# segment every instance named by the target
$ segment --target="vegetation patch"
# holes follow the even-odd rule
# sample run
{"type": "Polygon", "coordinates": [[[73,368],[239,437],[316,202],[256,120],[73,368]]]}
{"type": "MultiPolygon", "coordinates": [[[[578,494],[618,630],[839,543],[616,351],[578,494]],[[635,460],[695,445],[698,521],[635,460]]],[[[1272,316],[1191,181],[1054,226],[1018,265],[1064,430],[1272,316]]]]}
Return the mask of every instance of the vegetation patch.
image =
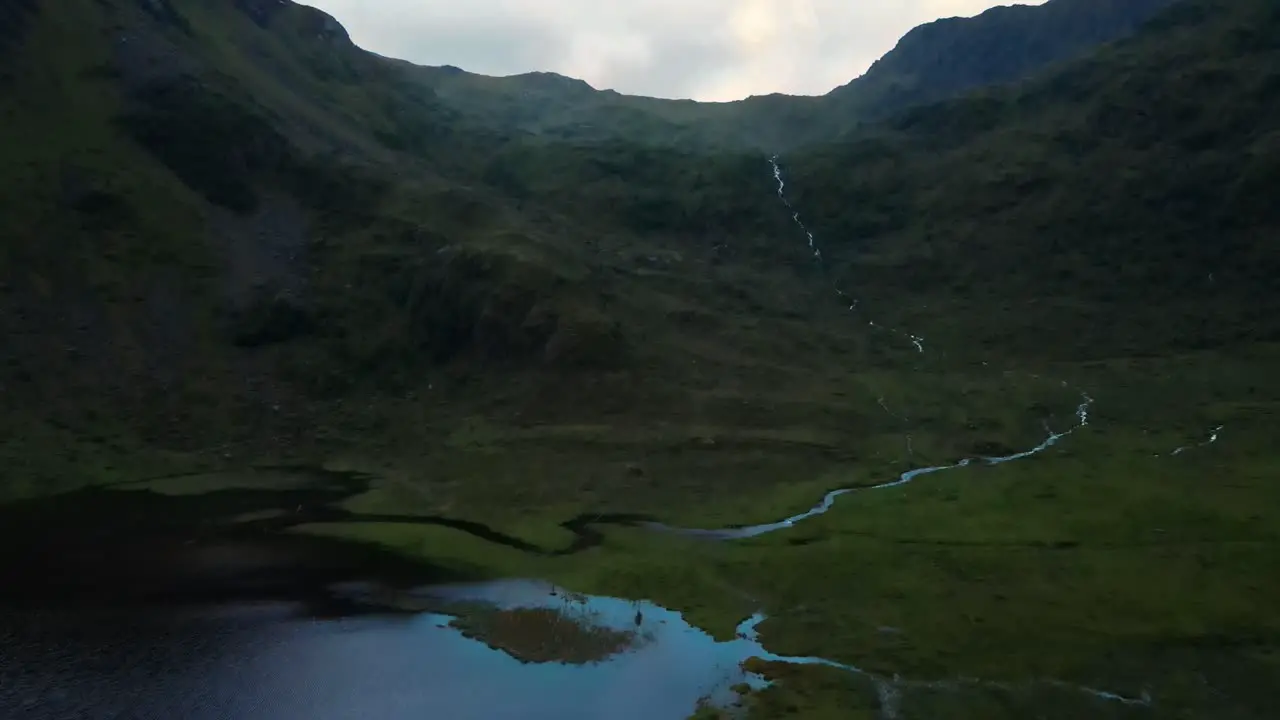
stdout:
{"type": "Polygon", "coordinates": [[[120,121],[122,127],[166,165],[185,183],[213,203],[241,213],[250,213],[257,207],[258,198],[253,188],[259,177],[282,161],[287,142],[266,120],[225,95],[215,92],[210,84],[192,77],[154,84],[139,93],[140,108],[125,115],[120,121]]]}
{"type": "Polygon", "coordinates": [[[519,608],[515,609],[469,608],[450,621],[450,625],[458,629],[466,636],[481,641],[526,663],[546,663],[585,664],[601,662],[636,646],[644,638],[635,630],[621,631],[593,624],[589,615],[555,608],[519,608]]]}

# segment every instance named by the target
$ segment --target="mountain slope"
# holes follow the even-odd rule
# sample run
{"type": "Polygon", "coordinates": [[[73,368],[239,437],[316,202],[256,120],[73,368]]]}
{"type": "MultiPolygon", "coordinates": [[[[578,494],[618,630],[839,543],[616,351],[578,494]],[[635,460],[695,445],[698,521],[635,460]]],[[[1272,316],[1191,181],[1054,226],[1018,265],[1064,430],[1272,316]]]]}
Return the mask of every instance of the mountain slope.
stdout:
{"type": "Polygon", "coordinates": [[[1106,355],[1279,337],[1274,236],[1280,229],[1268,198],[1280,157],[1276,155],[1280,113],[1276,11],[1267,2],[1187,3],[1174,7],[1133,40],[1016,89],[996,90],[909,112],[851,143],[793,156],[795,201],[850,273],[850,283],[891,302],[908,285],[920,294],[957,298],[973,306],[994,305],[971,318],[993,336],[1014,332],[1030,347],[1061,347],[1061,333],[1076,337],[1084,354],[1106,355]],[[1020,306],[1040,298],[1038,309],[1020,306]]]}
{"type": "MultiPolygon", "coordinates": [[[[378,442],[394,416],[424,417],[418,398],[430,388],[429,435],[476,415],[528,423],[614,422],[638,427],[683,415],[691,425],[760,430],[791,425],[818,438],[866,423],[864,404],[841,395],[858,371],[900,366],[912,345],[862,331],[833,293],[780,201],[765,157],[666,150],[620,141],[584,146],[475,125],[419,80],[418,69],[355,49],[333,19],[312,9],[262,0],[75,1],[63,13],[32,5],[20,44],[10,46],[0,110],[20,142],[5,148],[0,281],[6,299],[4,376],[11,466],[27,487],[101,473],[106,457],[137,457],[138,447],[190,453],[233,444],[248,453],[314,452],[317,445],[378,442]],[[42,448],[90,438],[75,452],[46,454],[42,448]]],[[[1152,353],[1273,337],[1270,187],[1274,128],[1272,47],[1249,28],[1273,27],[1261,4],[1191,4],[1175,9],[1131,41],[1027,85],[915,110],[846,142],[783,158],[791,201],[822,244],[827,264],[878,322],[938,341],[953,357],[1055,360],[1152,353]]],[[[977,442],[977,429],[947,442],[977,442]]]]}
{"type": "Polygon", "coordinates": [[[1023,80],[1054,64],[1076,59],[1108,43],[1129,36],[1155,14],[1172,4],[1173,0],[1054,0],[1037,6],[1016,5],[996,7],[971,18],[946,18],[913,29],[863,76],[830,92],[828,112],[869,120],[880,118],[904,108],[948,99],[973,89],[1023,80]]]}
{"type": "Polygon", "coordinates": [[[924,25],[908,33],[895,48],[860,77],[822,97],[760,96],[729,103],[700,103],[627,96],[611,91],[598,91],[583,82],[545,72],[503,77],[486,77],[451,68],[418,68],[412,72],[445,102],[473,121],[501,131],[516,129],[557,139],[588,143],[621,140],[680,147],[758,148],[772,153],[832,139],[864,122],[876,121],[900,109],[954,97],[970,89],[1022,80],[1053,64],[1074,59],[1102,45],[1127,36],[1174,0],[1053,0],[1042,5],[998,7],[971,18],[950,18],[924,25]]]}
{"type": "MultiPolygon", "coordinates": [[[[270,456],[385,441],[377,429],[405,412],[421,420],[421,395],[433,393],[432,421],[407,433],[410,446],[487,407],[524,418],[596,418],[609,413],[643,425],[674,405],[698,408],[690,422],[734,423],[734,410],[768,378],[776,393],[808,398],[812,367],[787,367],[788,343],[806,338],[846,349],[859,342],[832,312],[822,330],[806,322],[817,294],[801,276],[770,276],[777,263],[802,263],[803,252],[774,242],[789,220],[770,203],[767,164],[755,157],[703,157],[618,145],[584,151],[469,126],[396,63],[355,49],[333,19],[312,9],[275,1],[153,0],[74,0],[62,7],[34,4],[19,42],[7,48],[0,112],[14,138],[0,158],[0,291],[5,297],[3,376],[10,482],[31,490],[138,471],[139,458],[270,456]],[[674,197],[661,187],[668,174],[702,183],[700,193],[674,197]],[[738,378],[731,389],[716,382],[725,374],[738,378]],[[720,329],[716,343],[706,342],[708,326],[720,329]],[[625,179],[645,164],[654,171],[625,179]]],[[[832,368],[835,349],[814,358],[816,366],[832,368]]]]}

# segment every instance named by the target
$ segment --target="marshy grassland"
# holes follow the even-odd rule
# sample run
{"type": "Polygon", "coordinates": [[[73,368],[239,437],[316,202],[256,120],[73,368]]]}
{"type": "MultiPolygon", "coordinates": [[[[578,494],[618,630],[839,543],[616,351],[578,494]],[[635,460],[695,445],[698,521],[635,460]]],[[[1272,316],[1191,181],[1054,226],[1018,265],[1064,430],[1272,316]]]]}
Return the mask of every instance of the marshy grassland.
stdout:
{"type": "MultiPolygon", "coordinates": [[[[1273,696],[1263,680],[1277,671],[1276,629],[1271,600],[1280,590],[1275,572],[1277,487],[1273,443],[1274,389],[1264,381],[1276,348],[1260,347],[1233,359],[1202,353],[1181,358],[1096,364],[1075,376],[1096,400],[1088,424],[1042,454],[999,466],[974,465],[923,477],[909,485],[842,496],[831,512],[761,538],[726,543],[621,527],[603,528],[605,542],[570,556],[550,557],[494,545],[451,529],[403,525],[335,525],[303,529],[375,541],[447,566],[501,576],[534,575],[584,592],[648,599],[684,612],[693,623],[725,639],[750,612],[765,611],[762,638],[773,653],[828,658],[879,674],[941,685],[906,692],[904,718],[941,705],[977,717],[1019,717],[1031,707],[1053,707],[1064,718],[1088,711],[1160,717],[1187,711],[1210,713],[1229,691],[1233,710],[1264,707],[1273,696]],[[1153,706],[1108,708],[1099,698],[1073,698],[1053,681],[1154,698],[1153,706]],[[966,677],[992,683],[946,689],[966,677]]],[[[791,467],[798,477],[770,485],[741,471],[735,449],[687,451],[685,482],[699,482],[705,495],[681,491],[679,474],[653,488],[626,470],[655,449],[632,447],[626,455],[602,454],[599,467],[617,470],[618,491],[600,490],[608,497],[628,497],[628,509],[683,527],[713,528],[775,520],[810,508],[826,490],[873,483],[931,461],[954,461],[955,455],[898,456],[868,463],[801,456],[791,467]]],[[[389,475],[346,505],[367,512],[414,508],[474,517],[550,552],[570,544],[572,537],[559,523],[594,507],[577,492],[561,497],[540,488],[570,487],[593,466],[575,461],[563,483],[516,470],[553,466],[556,460],[514,440],[513,452],[468,450],[433,467],[450,468],[475,452],[494,493],[522,497],[518,511],[486,512],[494,503],[449,496],[449,485],[389,475]]],[[[804,718],[841,710],[861,681],[827,668],[778,669],[785,680],[757,699],[762,718],[789,706],[804,718]]],[[[1008,439],[1013,444],[1037,434],[1023,431],[1008,439]]],[[[931,438],[918,433],[919,448],[931,448],[931,438]]],[[[1070,423],[1069,412],[1060,412],[1053,422],[1070,423]]],[[[920,417],[930,408],[906,406],[920,417]]]]}

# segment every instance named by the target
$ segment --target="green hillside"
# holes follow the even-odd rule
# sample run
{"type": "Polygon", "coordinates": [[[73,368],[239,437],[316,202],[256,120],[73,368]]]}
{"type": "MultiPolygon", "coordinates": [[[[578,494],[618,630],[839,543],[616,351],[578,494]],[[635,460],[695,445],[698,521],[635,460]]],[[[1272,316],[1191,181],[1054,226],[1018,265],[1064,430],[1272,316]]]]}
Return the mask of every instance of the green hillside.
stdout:
{"type": "MultiPolygon", "coordinates": [[[[773,132],[733,108],[608,96],[556,75],[493,80],[390,60],[355,48],[337,21],[311,8],[274,0],[27,0],[0,8],[0,368],[0,498],[30,500],[87,486],[150,487],[157,496],[199,497],[259,486],[261,466],[359,471],[371,486],[320,522],[282,519],[275,528],[368,541],[467,575],[545,577],[582,591],[655,599],[723,638],[751,611],[768,612],[760,633],[776,653],[821,656],[902,681],[897,718],[1264,718],[1277,703],[1280,577],[1273,570],[1280,506],[1274,447],[1280,305],[1279,218],[1270,197],[1280,175],[1280,12],[1270,0],[1184,0],[1127,38],[1010,86],[992,87],[1121,36],[1161,3],[1124,6],[1047,47],[1012,46],[1010,59],[907,85],[901,113],[778,156],[782,196],[768,155],[755,150],[773,132]],[[601,524],[600,545],[564,554],[570,519],[639,514],[694,528],[772,521],[809,508],[828,490],[879,483],[914,468],[1019,452],[1026,456],[995,468],[980,462],[899,487],[843,498],[832,512],[762,538],[720,544],[601,524]],[[1155,698],[1149,705],[1121,705],[1077,686],[1155,698]],[[398,515],[448,519],[432,525],[359,520],[398,515]],[[736,127],[716,150],[703,141],[736,127]]],[[[768,668],[779,684],[746,700],[752,717],[887,717],[875,686],[829,668],[768,668]]],[[[954,33],[960,50],[1012,32],[1004,19],[1059,17],[1022,10],[920,31],[954,33]]],[[[791,130],[821,101],[774,96],[750,102],[791,130]]],[[[905,78],[910,51],[880,65],[905,78]]],[[[1037,12],[1097,6],[1054,0],[1037,12]]]]}
{"type": "Polygon", "coordinates": [[[803,274],[775,274],[777,262],[805,267],[798,247],[776,241],[791,225],[771,201],[768,164],[755,156],[708,158],[620,145],[594,153],[468,127],[392,63],[355,49],[326,15],[298,6],[187,2],[119,2],[75,2],[58,14],[40,7],[9,54],[3,112],[13,137],[4,160],[4,333],[19,340],[5,347],[11,469],[27,490],[74,484],[81,474],[129,472],[140,447],[207,454],[220,463],[224,445],[250,454],[333,452],[395,440],[380,430],[414,420],[408,443],[449,435],[452,423],[475,414],[597,422],[608,414],[642,426],[678,407],[696,408],[689,425],[740,424],[738,408],[766,382],[798,399],[797,416],[809,415],[814,379],[805,367],[792,366],[789,348],[800,339],[824,346],[820,367],[862,342],[803,274]],[[702,192],[681,198],[665,190],[657,176],[625,178],[640,162],[702,184],[702,192]],[[69,442],[75,452],[44,452],[69,442]],[[826,325],[809,322],[816,307],[826,325]]]}
{"type": "Polygon", "coordinates": [[[920,300],[941,303],[960,298],[970,339],[1014,332],[1029,352],[1092,358],[1197,349],[1280,338],[1275,234],[1280,228],[1270,195],[1276,176],[1280,103],[1275,11],[1261,3],[1210,5],[1190,3],[1174,9],[1138,38],[1013,90],[985,92],[899,116],[883,128],[846,144],[794,155],[794,199],[825,236],[852,284],[891,303],[907,285],[920,300]]]}

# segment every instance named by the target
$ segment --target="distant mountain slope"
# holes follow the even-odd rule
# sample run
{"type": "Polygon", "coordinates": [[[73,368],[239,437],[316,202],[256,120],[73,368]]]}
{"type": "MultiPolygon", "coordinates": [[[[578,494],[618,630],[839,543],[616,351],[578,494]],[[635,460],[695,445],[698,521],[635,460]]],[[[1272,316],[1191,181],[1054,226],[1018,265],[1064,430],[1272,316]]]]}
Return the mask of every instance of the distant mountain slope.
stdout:
{"type": "Polygon", "coordinates": [[[916,295],[951,299],[955,312],[970,312],[965,333],[1020,338],[1027,351],[1061,352],[1065,343],[1075,343],[1085,355],[1159,352],[1158,348],[1197,348],[1239,340],[1280,340],[1280,215],[1272,198],[1280,176],[1280,6],[1268,0],[1189,0],[1160,15],[1137,37],[1015,88],[994,89],[907,112],[840,143],[789,157],[794,202],[844,268],[850,284],[894,303],[908,287],[916,295]]]}
{"type": "Polygon", "coordinates": [[[497,78],[476,75],[453,68],[422,68],[413,72],[445,102],[472,120],[502,131],[516,129],[552,138],[582,142],[602,142],[616,139],[657,145],[695,147],[750,147],[774,151],[834,138],[861,123],[877,119],[902,108],[950,98],[974,88],[1024,79],[1052,64],[1076,58],[1105,43],[1128,36],[1146,20],[1175,0],[1053,0],[1042,5],[998,7],[971,18],[947,18],[916,28],[864,75],[822,97],[800,97],[775,94],[726,103],[701,103],[628,96],[611,91],[598,91],[581,81],[543,72],[497,78]]]}
{"type": "Polygon", "coordinates": [[[972,18],[942,19],[913,29],[863,76],[831,92],[826,112],[855,114],[858,118],[875,119],[903,108],[951,98],[972,89],[1022,80],[1053,64],[1077,58],[1109,42],[1129,36],[1155,14],[1176,0],[1052,0],[1039,6],[1016,5],[996,7],[972,18]]]}
{"type": "MultiPolygon", "coordinates": [[[[897,316],[910,327],[953,347],[987,353],[1085,358],[1172,352],[1241,342],[1280,340],[1280,254],[1274,245],[1280,222],[1271,198],[1280,166],[1280,7],[1266,0],[1188,0],[1159,14],[1138,35],[1014,87],[989,88],[946,102],[909,109],[855,132],[844,141],[808,147],[781,157],[789,199],[820,243],[826,263],[870,313],[897,316]]],[[[711,191],[733,181],[715,172],[689,173],[682,159],[624,147],[578,150],[584,161],[571,172],[542,175],[538,169],[564,162],[565,155],[550,147],[542,154],[505,158],[508,188],[569,196],[618,180],[628,193],[647,197],[622,219],[674,233],[705,233],[709,217],[736,218],[742,231],[760,227],[755,212],[711,191]],[[674,201],[702,198],[697,215],[684,215],[674,201]]],[[[792,228],[785,238],[804,244],[799,228],[792,228]]]]}

